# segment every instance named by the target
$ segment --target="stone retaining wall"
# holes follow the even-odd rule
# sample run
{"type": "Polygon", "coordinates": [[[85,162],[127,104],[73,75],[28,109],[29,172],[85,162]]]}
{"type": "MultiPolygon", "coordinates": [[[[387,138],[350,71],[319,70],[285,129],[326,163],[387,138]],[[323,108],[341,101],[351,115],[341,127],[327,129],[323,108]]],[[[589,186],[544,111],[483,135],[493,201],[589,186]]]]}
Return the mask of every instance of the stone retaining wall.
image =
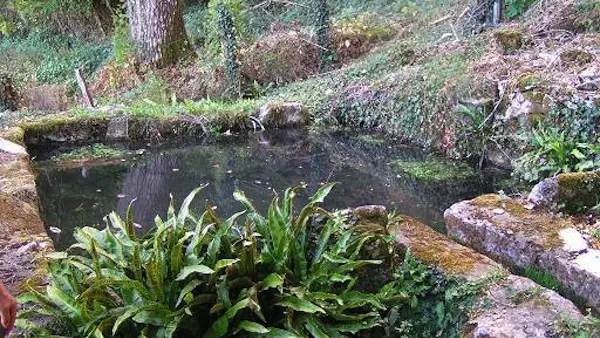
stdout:
{"type": "Polygon", "coordinates": [[[41,265],[40,254],[52,249],[52,243],[46,232],[44,225],[39,215],[35,182],[33,173],[29,164],[29,158],[25,149],[18,145],[0,138],[0,280],[5,283],[11,292],[18,293],[23,290],[25,281],[40,274],[36,272],[41,265]]]}

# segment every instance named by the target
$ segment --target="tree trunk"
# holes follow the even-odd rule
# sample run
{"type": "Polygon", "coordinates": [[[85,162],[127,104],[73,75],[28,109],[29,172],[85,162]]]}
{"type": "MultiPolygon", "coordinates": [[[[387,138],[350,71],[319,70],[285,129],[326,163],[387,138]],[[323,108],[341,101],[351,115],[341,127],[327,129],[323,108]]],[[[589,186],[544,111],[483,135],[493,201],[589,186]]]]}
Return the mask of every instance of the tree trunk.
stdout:
{"type": "Polygon", "coordinates": [[[146,64],[158,67],[169,65],[177,61],[180,56],[184,53],[187,44],[183,18],[183,0],[127,0],[127,8],[131,33],[136,49],[138,59],[142,64],[146,64]]]}

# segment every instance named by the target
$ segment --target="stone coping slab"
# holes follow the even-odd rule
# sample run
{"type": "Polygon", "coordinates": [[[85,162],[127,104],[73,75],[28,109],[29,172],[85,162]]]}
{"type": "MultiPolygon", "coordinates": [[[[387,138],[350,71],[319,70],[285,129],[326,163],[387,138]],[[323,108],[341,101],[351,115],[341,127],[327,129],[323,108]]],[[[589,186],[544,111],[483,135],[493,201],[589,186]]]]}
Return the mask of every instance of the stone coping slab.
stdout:
{"type": "Polygon", "coordinates": [[[400,220],[389,227],[388,231],[395,237],[397,242],[403,247],[410,248],[413,254],[420,258],[425,264],[434,265],[449,274],[456,275],[467,278],[469,280],[477,280],[498,272],[506,272],[502,265],[483,255],[478,253],[471,249],[454,242],[426,225],[408,216],[401,216],[400,220]]]}
{"type": "Polygon", "coordinates": [[[474,282],[492,278],[493,280],[480,294],[471,312],[467,323],[462,332],[461,337],[472,338],[537,337],[541,338],[559,336],[562,321],[566,318],[580,320],[584,317],[573,303],[554,292],[538,285],[529,279],[509,274],[500,264],[487,257],[453,241],[413,218],[402,216],[387,228],[389,233],[394,236],[401,248],[408,248],[425,263],[434,265],[445,272],[474,282]]]}
{"type": "Polygon", "coordinates": [[[584,238],[571,221],[548,212],[532,210],[519,201],[501,195],[485,195],[470,201],[463,201],[452,206],[444,214],[449,235],[463,244],[504,263],[521,268],[536,268],[550,273],[575,294],[585,300],[588,306],[600,312],[600,250],[589,248],[584,238]]]}

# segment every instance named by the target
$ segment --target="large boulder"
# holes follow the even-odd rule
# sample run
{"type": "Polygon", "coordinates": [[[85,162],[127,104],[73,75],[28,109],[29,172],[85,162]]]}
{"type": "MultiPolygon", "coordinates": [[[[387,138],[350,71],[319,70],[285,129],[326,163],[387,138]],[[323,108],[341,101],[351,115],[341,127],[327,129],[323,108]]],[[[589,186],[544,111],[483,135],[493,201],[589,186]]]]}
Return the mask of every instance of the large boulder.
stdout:
{"type": "Polygon", "coordinates": [[[25,99],[26,103],[29,108],[37,110],[58,112],[66,110],[71,102],[68,92],[69,90],[67,85],[43,85],[41,86],[29,88],[25,90],[25,99]]]}
{"type": "Polygon", "coordinates": [[[288,128],[304,126],[308,124],[310,119],[310,115],[307,109],[299,102],[289,102],[285,103],[268,103],[261,107],[260,110],[258,119],[265,127],[276,128],[288,128]]]}
{"type": "Polygon", "coordinates": [[[496,284],[491,285],[477,302],[472,315],[462,333],[463,338],[503,338],[512,337],[533,338],[561,337],[561,322],[566,319],[581,320],[582,316],[575,305],[555,292],[541,287],[529,279],[512,275],[496,284]]]}
{"type": "Polygon", "coordinates": [[[555,177],[545,179],[536,185],[528,196],[528,200],[536,207],[561,207],[568,211],[577,211],[582,210],[596,206],[600,200],[600,171],[593,172],[573,173],[562,174],[555,177]]]}
{"type": "MultiPolygon", "coordinates": [[[[35,177],[31,171],[27,155],[22,147],[0,139],[0,280],[5,283],[11,292],[18,293],[23,290],[24,282],[39,275],[39,255],[51,249],[52,245],[39,214],[37,203],[37,197],[35,189],[35,177]]],[[[36,285],[38,281],[34,281],[29,285],[36,285]]]]}

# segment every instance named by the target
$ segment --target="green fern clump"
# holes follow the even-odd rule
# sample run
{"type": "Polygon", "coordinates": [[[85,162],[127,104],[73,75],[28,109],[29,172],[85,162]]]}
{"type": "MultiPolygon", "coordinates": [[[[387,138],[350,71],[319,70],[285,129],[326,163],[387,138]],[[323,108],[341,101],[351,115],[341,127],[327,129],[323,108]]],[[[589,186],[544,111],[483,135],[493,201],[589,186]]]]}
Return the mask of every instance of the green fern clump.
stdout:
{"type": "Polygon", "coordinates": [[[34,334],[57,334],[81,337],[213,337],[263,334],[269,337],[334,337],[351,336],[361,333],[378,336],[384,332],[406,332],[408,325],[418,333],[421,326],[431,332],[440,326],[432,323],[445,323],[444,300],[448,298],[444,291],[445,280],[431,273],[410,255],[389,284],[379,286],[377,293],[367,293],[356,287],[362,268],[383,263],[379,260],[364,259],[362,253],[366,244],[383,240],[393,252],[394,242],[380,232],[354,231],[340,212],[331,213],[319,207],[334,185],[328,184],[319,189],[305,207],[297,211],[294,202],[298,188],[288,188],[282,198],[274,198],[266,217],[259,214],[242,192],[236,192],[233,197],[244,205],[245,210],[222,220],[209,205],[199,218],[189,211],[198,189],[185,199],[177,213],[171,205],[166,221],[156,217],[156,227],[142,238],[136,233],[130,207],[124,221],[115,212],[106,217],[107,227],[103,230],[86,227],[76,231],[76,244],[66,252],[49,255],[48,275],[49,283],[44,293],[32,289],[20,301],[37,303],[40,309],[33,312],[23,312],[17,322],[21,328],[40,331],[34,334]],[[37,314],[49,315],[59,325],[46,328],[37,328],[26,320],[37,314]],[[437,304],[427,315],[419,305],[420,299],[437,304]],[[316,216],[321,220],[319,234],[309,232],[316,216]],[[413,326],[410,317],[411,309],[415,309],[416,319],[413,326]],[[436,318],[424,323],[424,318],[436,318]]]}

